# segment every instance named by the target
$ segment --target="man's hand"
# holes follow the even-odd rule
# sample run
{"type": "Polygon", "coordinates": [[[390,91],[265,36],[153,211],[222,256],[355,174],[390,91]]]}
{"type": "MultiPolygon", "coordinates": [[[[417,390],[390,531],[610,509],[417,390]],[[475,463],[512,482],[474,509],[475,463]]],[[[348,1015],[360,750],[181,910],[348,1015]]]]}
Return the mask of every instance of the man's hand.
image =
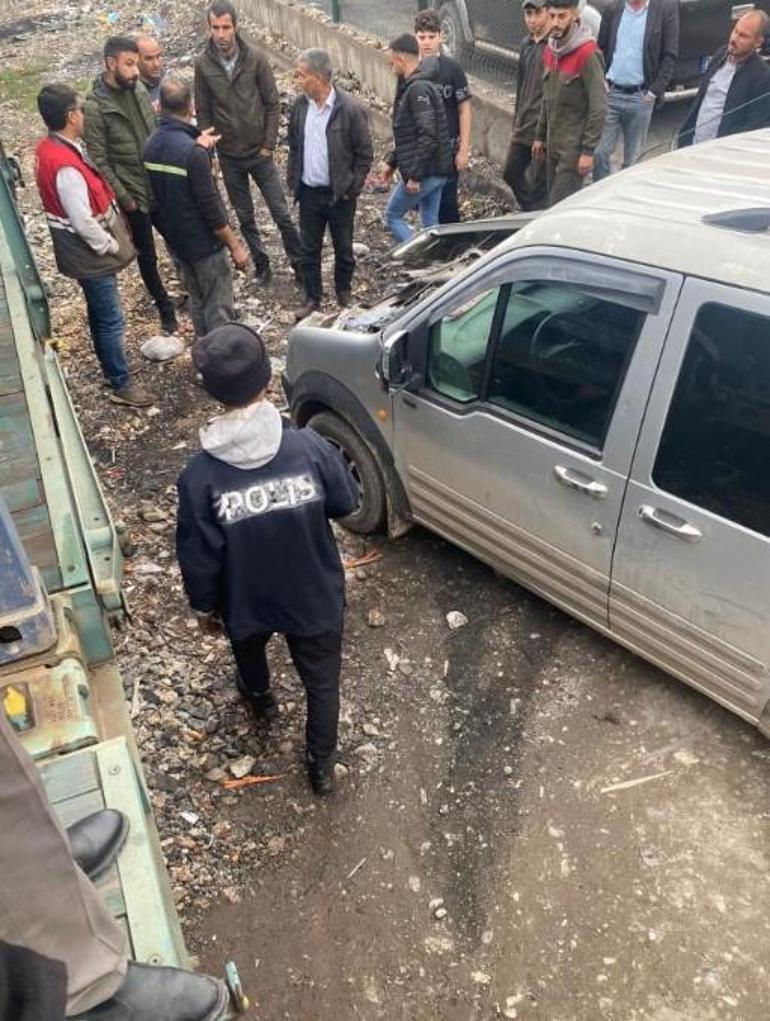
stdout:
{"type": "Polygon", "coordinates": [[[129,201],[123,207],[125,212],[130,213],[134,212],[138,209],[138,205],[133,199],[129,199],[129,201]]]}
{"type": "Polygon", "coordinates": [[[237,271],[245,271],[249,263],[250,256],[247,248],[239,243],[235,243],[230,250],[230,256],[237,271]]]}
{"type": "Polygon", "coordinates": [[[419,181],[409,179],[405,185],[407,191],[411,194],[417,194],[420,190],[421,182],[419,181]]]}
{"type": "Polygon", "coordinates": [[[586,176],[593,168],[594,163],[594,159],[592,155],[585,154],[581,154],[577,163],[577,173],[582,177],[586,176]]]}
{"type": "Polygon", "coordinates": [[[196,140],[196,144],[207,150],[214,148],[221,139],[221,135],[215,133],[215,127],[211,127],[201,131],[196,140]]]}
{"type": "Polygon", "coordinates": [[[469,165],[470,152],[468,148],[460,147],[455,158],[455,164],[457,171],[462,171],[467,169],[469,165]]]}
{"type": "Polygon", "coordinates": [[[265,147],[259,148],[259,155],[265,158],[272,159],[273,155],[273,150],[265,147]]]}
{"type": "Polygon", "coordinates": [[[535,140],[532,145],[532,158],[538,162],[543,160],[545,156],[545,150],[543,142],[539,140],[535,140]]]}
{"type": "Polygon", "coordinates": [[[390,184],[396,169],[388,164],[383,164],[379,172],[379,179],[384,184],[390,184]]]}
{"type": "Polygon", "coordinates": [[[214,636],[222,634],[224,629],[222,621],[220,617],[216,612],[206,613],[200,613],[196,612],[196,618],[200,629],[205,635],[214,636]]]}

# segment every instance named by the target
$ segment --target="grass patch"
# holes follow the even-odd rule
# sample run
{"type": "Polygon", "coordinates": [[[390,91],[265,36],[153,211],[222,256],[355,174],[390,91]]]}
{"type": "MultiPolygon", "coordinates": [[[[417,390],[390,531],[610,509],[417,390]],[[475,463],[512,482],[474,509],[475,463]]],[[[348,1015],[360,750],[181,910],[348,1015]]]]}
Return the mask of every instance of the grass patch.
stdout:
{"type": "Polygon", "coordinates": [[[20,108],[31,111],[36,110],[36,97],[42,85],[42,75],[46,67],[46,63],[41,61],[27,64],[14,68],[6,68],[0,71],[0,102],[12,104],[20,108]]]}

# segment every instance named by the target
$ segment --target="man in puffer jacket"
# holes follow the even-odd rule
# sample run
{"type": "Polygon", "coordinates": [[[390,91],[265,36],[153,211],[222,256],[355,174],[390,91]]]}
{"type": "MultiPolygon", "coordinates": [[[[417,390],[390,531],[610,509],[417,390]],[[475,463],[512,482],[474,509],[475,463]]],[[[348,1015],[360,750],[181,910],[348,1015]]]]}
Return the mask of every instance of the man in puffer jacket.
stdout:
{"type": "Polygon", "coordinates": [[[393,116],[394,149],[388,158],[382,176],[385,181],[390,181],[398,168],[401,179],[390,198],[385,213],[385,220],[397,242],[404,242],[413,236],[414,231],[403,218],[408,211],[418,208],[422,227],[437,225],[443,188],[454,167],[454,153],[447,122],[442,94],[435,80],[439,66],[435,58],[420,63],[418,42],[414,36],[405,33],[390,44],[389,59],[394,74],[405,82],[394,105],[393,116]]]}
{"type": "Polygon", "coordinates": [[[333,792],[339,708],[339,683],[344,603],[344,571],[328,519],[347,516],[357,505],[358,490],[338,451],[311,429],[295,429],[266,397],[272,369],[261,338],[245,325],[230,323],[216,328],[193,346],[193,359],[208,393],[225,405],[226,413],[201,430],[202,448],[179,477],[177,553],[186,591],[203,631],[214,634],[224,629],[229,637],[239,673],[237,686],[255,714],[268,719],[277,715],[265,649],[274,631],[285,635],[294,664],[307,692],[307,767],[312,788],[321,796],[333,792]]]}

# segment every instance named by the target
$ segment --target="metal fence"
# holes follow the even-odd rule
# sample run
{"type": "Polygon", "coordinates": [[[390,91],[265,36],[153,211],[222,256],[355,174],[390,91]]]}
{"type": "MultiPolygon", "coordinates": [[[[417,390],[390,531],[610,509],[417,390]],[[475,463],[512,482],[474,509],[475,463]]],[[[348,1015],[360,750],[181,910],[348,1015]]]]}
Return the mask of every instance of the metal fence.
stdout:
{"type": "Polygon", "coordinates": [[[497,85],[512,86],[515,73],[515,51],[525,32],[520,0],[477,0],[473,5],[473,22],[469,15],[469,4],[463,0],[357,0],[304,0],[304,5],[321,11],[333,21],[350,25],[386,41],[412,29],[414,17],[418,10],[433,8],[440,13],[444,50],[459,61],[467,72],[497,85]]]}

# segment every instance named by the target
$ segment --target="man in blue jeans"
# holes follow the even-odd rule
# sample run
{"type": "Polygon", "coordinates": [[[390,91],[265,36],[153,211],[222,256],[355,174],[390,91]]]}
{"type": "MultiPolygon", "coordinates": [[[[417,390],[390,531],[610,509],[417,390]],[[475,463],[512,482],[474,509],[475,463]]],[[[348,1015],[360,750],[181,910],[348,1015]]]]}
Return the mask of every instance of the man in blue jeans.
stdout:
{"type": "Polygon", "coordinates": [[[66,84],[49,84],[37,95],[38,108],[49,132],[36,149],[36,181],[52,238],[57,267],[61,273],[78,281],[86,298],[89,326],[95,351],[105,377],[112,390],[111,401],[125,405],[145,408],[153,403],[153,397],[131,379],[124,351],[124,319],[117,283],[117,272],[133,261],[134,250],[111,188],[96,168],[87,160],[81,145],[84,124],[83,105],[76,93],[66,84]]]}
{"type": "Polygon", "coordinates": [[[398,168],[401,179],[392,194],[385,211],[385,220],[397,242],[404,242],[413,236],[414,231],[404,219],[407,212],[418,208],[422,227],[435,226],[438,222],[443,188],[454,167],[454,154],[441,91],[436,83],[439,62],[434,58],[420,62],[418,42],[413,35],[403,34],[389,45],[389,59],[394,74],[403,81],[393,111],[394,148],[382,173],[382,181],[389,182],[398,168]]]}
{"type": "Polygon", "coordinates": [[[601,138],[594,154],[593,179],[598,180],[611,173],[611,158],[621,138],[623,142],[623,168],[633,165],[643,153],[654,107],[663,98],[674,70],[679,51],[679,8],[677,0],[614,0],[612,6],[603,13],[598,41],[604,60],[608,90],[608,108],[601,138]]]}

